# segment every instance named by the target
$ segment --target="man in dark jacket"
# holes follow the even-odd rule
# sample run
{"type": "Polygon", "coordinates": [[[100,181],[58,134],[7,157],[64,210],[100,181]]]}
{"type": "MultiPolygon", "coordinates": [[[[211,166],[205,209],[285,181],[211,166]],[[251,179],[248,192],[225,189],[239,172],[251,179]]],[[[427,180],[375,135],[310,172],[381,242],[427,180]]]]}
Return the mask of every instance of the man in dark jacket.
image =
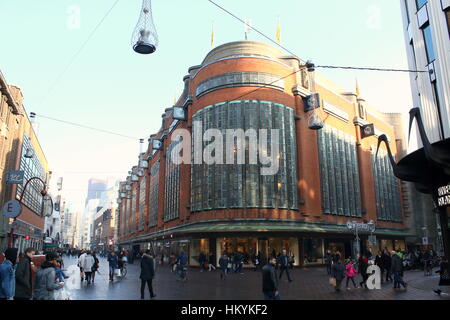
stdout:
{"type": "Polygon", "coordinates": [[[219,259],[219,265],[221,270],[221,274],[220,275],[221,279],[225,280],[227,276],[228,267],[229,261],[229,259],[225,252],[224,252],[220,258],[219,259]]]}
{"type": "Polygon", "coordinates": [[[286,272],[288,279],[289,283],[293,281],[290,276],[289,269],[289,264],[290,260],[287,254],[287,252],[285,248],[284,250],[283,248],[282,253],[278,258],[278,263],[280,267],[280,271],[279,278],[281,279],[283,272],[286,272]]]}
{"type": "Polygon", "coordinates": [[[234,261],[236,266],[235,273],[240,272],[238,273],[243,274],[242,269],[244,261],[244,257],[242,253],[239,251],[237,251],[234,257],[234,261]]]}
{"type": "Polygon", "coordinates": [[[394,289],[396,288],[400,288],[401,284],[406,290],[407,284],[403,281],[402,276],[403,267],[402,260],[399,256],[395,251],[392,251],[391,264],[391,272],[394,276],[394,289]]]}
{"type": "Polygon", "coordinates": [[[25,250],[25,256],[19,261],[16,272],[16,287],[14,300],[30,300],[32,297],[32,274],[31,270],[32,258],[35,253],[35,249],[30,247],[25,250]]]}
{"type": "Polygon", "coordinates": [[[391,271],[391,258],[386,248],[383,252],[382,257],[381,256],[382,263],[386,272],[386,282],[390,281],[391,282],[392,282],[391,271]]]}
{"type": "Polygon", "coordinates": [[[275,271],[275,266],[277,262],[276,257],[270,257],[269,262],[262,268],[263,278],[263,291],[265,300],[278,300],[280,299],[278,291],[278,278],[275,271]]]}
{"type": "Polygon", "coordinates": [[[333,257],[330,250],[327,250],[327,251],[324,257],[325,262],[327,271],[328,276],[329,275],[331,275],[331,269],[333,258],[333,257]]]}
{"type": "Polygon", "coordinates": [[[141,262],[141,271],[140,275],[141,283],[141,299],[144,299],[145,286],[148,285],[150,296],[151,299],[157,296],[153,293],[152,281],[155,275],[154,260],[150,252],[150,250],[146,250],[142,257],[141,262]]]}
{"type": "Polygon", "coordinates": [[[343,280],[345,277],[345,266],[342,262],[340,258],[339,260],[332,265],[332,269],[331,276],[336,279],[336,282],[335,291],[338,292],[340,291],[341,284],[343,280]]]}
{"type": "Polygon", "coordinates": [[[113,250],[108,255],[107,260],[109,264],[109,280],[112,281],[113,281],[114,277],[114,272],[118,267],[118,257],[113,250]]]}

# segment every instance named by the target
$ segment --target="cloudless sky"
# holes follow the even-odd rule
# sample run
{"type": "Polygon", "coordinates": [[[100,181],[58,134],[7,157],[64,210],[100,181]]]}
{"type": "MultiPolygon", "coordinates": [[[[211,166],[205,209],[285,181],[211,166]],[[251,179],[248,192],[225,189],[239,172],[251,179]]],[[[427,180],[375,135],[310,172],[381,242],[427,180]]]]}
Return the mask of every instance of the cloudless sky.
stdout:
{"type": "MultiPolygon", "coordinates": [[[[131,48],[131,35],[138,19],[142,2],[138,0],[120,0],[65,74],[55,81],[104,15],[116,0],[0,0],[0,68],[9,83],[22,87],[27,111],[146,139],[160,128],[163,110],[172,106],[175,94],[181,94],[183,87],[182,79],[189,67],[200,64],[211,48],[211,26],[214,21],[215,46],[233,41],[244,40],[244,25],[217,8],[207,0],[153,0],[153,17],[160,41],[156,53],[147,56],[134,53],[131,48]],[[76,10],[80,12],[79,27],[76,18],[76,10]]],[[[218,3],[242,18],[251,20],[253,25],[275,39],[278,18],[281,24],[281,42],[305,61],[310,59],[317,64],[407,68],[403,27],[399,0],[277,0],[217,0],[218,3]]],[[[70,126],[38,117],[39,138],[50,165],[55,182],[60,175],[64,177],[63,194],[77,210],[82,207],[86,196],[87,182],[90,177],[124,179],[127,173],[138,161],[139,145],[138,141],[70,126]]],[[[368,103],[383,111],[406,113],[412,107],[408,74],[331,70],[319,70],[328,78],[349,91],[354,90],[357,77],[362,95],[368,103]]],[[[248,40],[268,42],[252,30],[248,40]]]]}

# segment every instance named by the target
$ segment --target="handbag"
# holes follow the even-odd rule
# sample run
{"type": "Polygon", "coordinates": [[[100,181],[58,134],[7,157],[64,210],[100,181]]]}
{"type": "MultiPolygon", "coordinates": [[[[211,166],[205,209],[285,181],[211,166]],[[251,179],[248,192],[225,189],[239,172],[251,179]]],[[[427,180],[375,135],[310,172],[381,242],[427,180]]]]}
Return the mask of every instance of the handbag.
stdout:
{"type": "Polygon", "coordinates": [[[121,275],[121,270],[119,269],[115,269],[114,271],[114,275],[120,277],[121,275]]]}
{"type": "Polygon", "coordinates": [[[329,280],[329,284],[334,287],[336,286],[336,278],[332,277],[330,277],[329,280]]]}

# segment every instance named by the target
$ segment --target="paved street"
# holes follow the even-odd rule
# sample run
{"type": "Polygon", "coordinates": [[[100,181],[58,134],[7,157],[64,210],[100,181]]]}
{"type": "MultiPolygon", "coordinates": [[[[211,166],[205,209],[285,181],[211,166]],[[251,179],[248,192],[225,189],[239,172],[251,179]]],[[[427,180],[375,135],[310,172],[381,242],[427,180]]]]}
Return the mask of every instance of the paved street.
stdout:
{"type": "MultiPolygon", "coordinates": [[[[392,284],[382,284],[382,290],[371,290],[359,289],[345,290],[345,282],[341,293],[336,293],[328,284],[328,279],[324,268],[314,268],[295,269],[292,273],[294,282],[288,283],[286,278],[281,279],[280,294],[286,300],[391,300],[450,300],[448,295],[440,297],[432,292],[439,279],[437,274],[425,278],[422,271],[414,271],[406,272],[404,278],[409,285],[407,290],[392,290],[392,284]]],[[[188,280],[185,284],[175,280],[175,276],[167,266],[158,266],[154,283],[154,289],[158,299],[173,300],[252,300],[261,299],[261,274],[252,270],[244,270],[244,275],[236,274],[230,275],[226,281],[220,280],[219,271],[205,272],[200,272],[198,268],[190,268],[188,272],[188,280]]],[[[65,265],[70,278],[66,280],[66,285],[71,295],[71,300],[133,300],[140,299],[140,286],[138,261],[127,266],[128,273],[125,279],[115,281],[111,284],[108,280],[108,265],[105,259],[100,258],[100,272],[96,274],[95,283],[88,286],[86,282],[81,283],[75,258],[65,258],[65,265]]],[[[146,291],[146,300],[149,296],[148,291],[146,291]]]]}

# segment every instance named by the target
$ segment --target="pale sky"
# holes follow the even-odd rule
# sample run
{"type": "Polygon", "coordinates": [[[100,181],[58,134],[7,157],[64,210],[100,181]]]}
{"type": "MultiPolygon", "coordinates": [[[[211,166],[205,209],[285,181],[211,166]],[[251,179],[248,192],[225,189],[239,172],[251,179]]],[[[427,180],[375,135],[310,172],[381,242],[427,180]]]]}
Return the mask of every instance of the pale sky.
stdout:
{"type": "MultiPolygon", "coordinates": [[[[211,26],[214,21],[215,46],[233,41],[244,40],[244,26],[206,0],[153,0],[153,15],[159,38],[159,46],[154,54],[146,56],[135,54],[131,48],[131,35],[137,22],[141,5],[141,0],[121,0],[60,79],[53,85],[94,28],[116,0],[17,0],[13,1],[0,1],[0,68],[9,83],[22,87],[27,111],[127,135],[146,139],[160,128],[163,110],[172,106],[175,93],[180,94],[183,88],[182,79],[189,67],[200,64],[211,48],[211,26]]],[[[244,19],[251,19],[253,25],[275,39],[278,18],[281,24],[281,42],[305,61],[310,59],[317,64],[407,68],[400,3],[395,0],[277,0],[216,0],[219,4],[244,19]]],[[[38,117],[39,137],[54,177],[53,182],[60,176],[64,177],[63,196],[70,200],[75,209],[81,209],[85,201],[88,179],[112,177],[123,179],[132,166],[138,162],[139,142],[133,140],[75,127],[38,117]]],[[[369,104],[383,111],[407,113],[412,106],[408,74],[333,70],[319,70],[323,75],[349,91],[354,90],[356,78],[363,96],[369,104]]],[[[268,42],[252,30],[248,40],[268,42]]]]}

